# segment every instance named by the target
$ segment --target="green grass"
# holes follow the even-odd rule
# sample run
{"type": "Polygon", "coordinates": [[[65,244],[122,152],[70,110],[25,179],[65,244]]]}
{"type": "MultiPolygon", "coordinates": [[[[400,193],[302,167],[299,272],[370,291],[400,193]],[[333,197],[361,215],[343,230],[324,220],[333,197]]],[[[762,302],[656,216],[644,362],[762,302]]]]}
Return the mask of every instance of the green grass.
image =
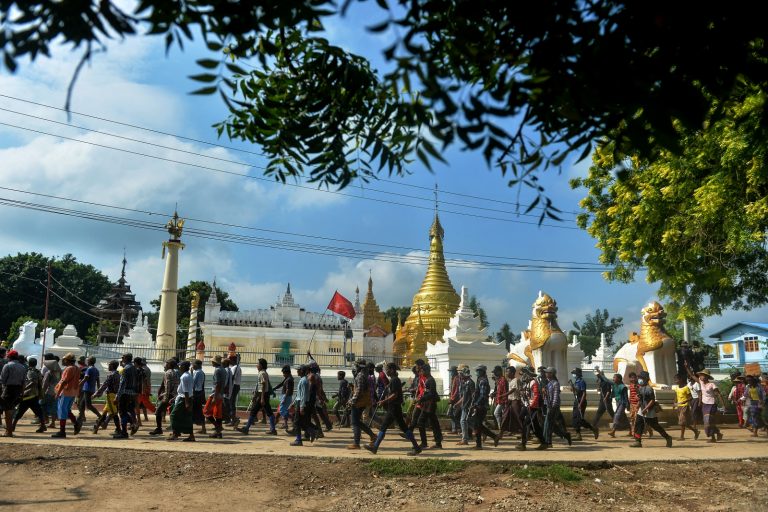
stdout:
{"type": "Polygon", "coordinates": [[[552,464],[554,465],[520,467],[516,468],[511,471],[512,475],[519,478],[537,480],[545,480],[555,482],[576,482],[583,479],[583,475],[577,471],[561,464],[552,464]]]}
{"type": "Polygon", "coordinates": [[[467,463],[463,461],[448,460],[442,459],[376,459],[368,463],[368,468],[383,476],[424,476],[448,473],[460,471],[466,467],[467,463]]]}

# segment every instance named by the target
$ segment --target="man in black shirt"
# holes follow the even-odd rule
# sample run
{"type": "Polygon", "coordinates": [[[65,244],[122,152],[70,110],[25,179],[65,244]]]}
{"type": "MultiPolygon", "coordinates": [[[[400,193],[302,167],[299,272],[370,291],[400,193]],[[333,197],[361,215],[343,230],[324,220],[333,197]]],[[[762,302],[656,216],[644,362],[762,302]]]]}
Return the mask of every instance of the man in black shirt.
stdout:
{"type": "MultiPolygon", "coordinates": [[[[418,398],[413,422],[418,426],[421,443],[420,444],[421,449],[427,448],[427,442],[426,427],[428,422],[433,433],[434,441],[433,449],[442,449],[442,433],[436,411],[439,398],[436,387],[435,379],[431,375],[431,370],[429,364],[424,364],[421,368],[420,372],[424,380],[424,390],[422,395],[418,398]]],[[[416,455],[420,453],[414,450],[408,453],[412,455],[416,455]]]]}
{"type": "Polygon", "coordinates": [[[421,449],[415,439],[412,430],[408,429],[404,419],[402,410],[403,400],[403,394],[402,383],[399,378],[397,373],[399,369],[395,363],[387,363],[386,374],[389,379],[389,383],[385,389],[383,394],[383,398],[378,402],[380,406],[386,407],[386,413],[377,436],[373,442],[364,447],[372,453],[376,453],[385,435],[387,430],[393,423],[397,423],[398,426],[412,444],[414,452],[420,453],[421,449]]]}

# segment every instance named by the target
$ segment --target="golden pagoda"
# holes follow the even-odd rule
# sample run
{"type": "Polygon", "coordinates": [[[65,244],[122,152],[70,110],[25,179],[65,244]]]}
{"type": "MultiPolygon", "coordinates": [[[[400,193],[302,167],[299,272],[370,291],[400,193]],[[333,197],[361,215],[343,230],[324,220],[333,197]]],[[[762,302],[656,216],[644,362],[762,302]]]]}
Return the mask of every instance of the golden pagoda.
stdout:
{"type": "Polygon", "coordinates": [[[441,225],[437,211],[429,232],[430,242],[429,262],[425,277],[418,292],[414,296],[409,315],[396,338],[393,347],[393,353],[398,357],[398,351],[403,351],[403,345],[408,348],[402,359],[403,366],[410,366],[416,360],[425,356],[427,343],[433,343],[442,338],[444,331],[460,305],[460,298],[452,285],[446,269],[443,248],[444,229],[441,225]]]}
{"type": "Polygon", "coordinates": [[[368,331],[375,326],[377,326],[387,334],[391,333],[391,324],[380,310],[373,293],[373,286],[372,277],[369,276],[368,285],[368,289],[365,300],[362,306],[363,315],[363,330],[368,331]]]}

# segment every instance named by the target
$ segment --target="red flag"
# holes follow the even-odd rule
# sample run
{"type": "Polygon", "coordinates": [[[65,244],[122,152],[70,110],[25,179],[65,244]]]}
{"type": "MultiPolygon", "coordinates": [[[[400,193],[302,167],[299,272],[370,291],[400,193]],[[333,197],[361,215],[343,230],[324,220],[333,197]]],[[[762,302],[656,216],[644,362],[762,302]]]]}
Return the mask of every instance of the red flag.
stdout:
{"type": "Polygon", "coordinates": [[[352,303],[337,291],[335,292],[327,308],[327,309],[347,318],[351,320],[356,316],[356,312],[352,303]]]}

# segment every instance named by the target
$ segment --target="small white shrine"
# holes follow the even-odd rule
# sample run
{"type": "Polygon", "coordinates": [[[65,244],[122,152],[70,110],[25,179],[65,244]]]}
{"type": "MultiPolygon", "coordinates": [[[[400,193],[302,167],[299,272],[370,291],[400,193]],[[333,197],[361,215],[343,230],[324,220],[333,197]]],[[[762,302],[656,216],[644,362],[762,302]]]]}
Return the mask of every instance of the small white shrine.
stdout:
{"type": "Polygon", "coordinates": [[[600,344],[591,360],[591,364],[585,361],[583,367],[585,369],[593,370],[595,367],[599,367],[607,376],[613,373],[613,368],[614,354],[612,349],[608,346],[605,334],[601,332],[601,340],[600,344]]]}
{"type": "MultiPolygon", "coordinates": [[[[50,352],[60,357],[70,353],[74,354],[76,357],[84,353],[83,348],[82,350],[83,340],[78,335],[76,328],[72,325],[67,325],[64,329],[62,335],[56,338],[55,342],[50,348],[50,350],[46,348],[46,353],[50,352]]],[[[53,339],[52,336],[49,340],[53,339]]]]}
{"type": "Polygon", "coordinates": [[[149,320],[148,316],[144,316],[141,310],[139,310],[135,325],[133,325],[126,336],[122,338],[123,345],[133,347],[149,347],[153,345],[154,341],[152,335],[149,330],[149,320]]]}
{"type": "Polygon", "coordinates": [[[488,334],[486,329],[481,327],[481,322],[469,306],[469,297],[467,288],[462,285],[461,294],[461,300],[458,310],[449,323],[449,328],[444,330],[443,338],[427,345],[426,356],[433,362],[432,374],[437,380],[441,380],[443,388],[442,392],[446,394],[450,392],[450,385],[449,368],[463,364],[468,364],[474,373],[474,367],[481,364],[486,366],[489,379],[494,366],[501,365],[506,360],[507,350],[503,343],[498,344],[492,341],[488,341],[488,334]]]}

